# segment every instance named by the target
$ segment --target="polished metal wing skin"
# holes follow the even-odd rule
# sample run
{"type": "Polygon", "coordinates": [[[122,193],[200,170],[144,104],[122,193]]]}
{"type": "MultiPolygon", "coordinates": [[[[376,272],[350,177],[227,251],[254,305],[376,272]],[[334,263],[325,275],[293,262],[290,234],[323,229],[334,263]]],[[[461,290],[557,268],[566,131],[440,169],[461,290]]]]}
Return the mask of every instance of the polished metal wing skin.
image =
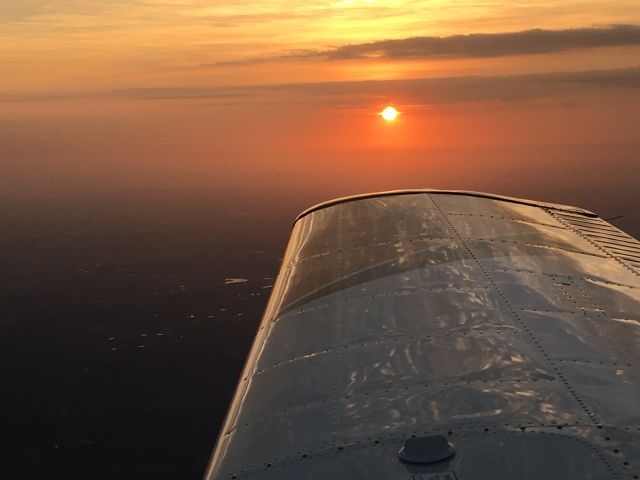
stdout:
{"type": "Polygon", "coordinates": [[[351,197],[322,204],[303,213],[295,223],[279,275],[206,474],[206,479],[330,479],[405,480],[637,479],[640,475],[640,243],[591,212],[575,208],[470,192],[414,190],[351,197]],[[448,455],[421,456],[420,445],[439,445],[448,455]],[[405,458],[438,459],[410,464],[405,458]]]}

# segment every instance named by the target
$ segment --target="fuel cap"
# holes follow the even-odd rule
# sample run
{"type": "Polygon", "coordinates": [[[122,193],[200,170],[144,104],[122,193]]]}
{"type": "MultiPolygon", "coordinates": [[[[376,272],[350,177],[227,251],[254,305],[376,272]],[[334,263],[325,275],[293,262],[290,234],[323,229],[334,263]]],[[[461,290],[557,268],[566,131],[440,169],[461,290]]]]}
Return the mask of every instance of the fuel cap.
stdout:
{"type": "Polygon", "coordinates": [[[407,440],[399,451],[399,458],[403,461],[418,464],[426,464],[438,462],[446,459],[452,456],[455,452],[453,447],[444,436],[440,435],[429,436],[416,438],[411,438],[407,440]]]}

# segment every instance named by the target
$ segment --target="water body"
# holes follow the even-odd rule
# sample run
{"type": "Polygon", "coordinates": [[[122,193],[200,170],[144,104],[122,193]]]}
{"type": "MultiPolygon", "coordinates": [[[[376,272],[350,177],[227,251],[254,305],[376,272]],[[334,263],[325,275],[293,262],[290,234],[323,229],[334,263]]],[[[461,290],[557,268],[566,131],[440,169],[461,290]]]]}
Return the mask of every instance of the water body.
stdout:
{"type": "Polygon", "coordinates": [[[347,167],[334,159],[324,170],[320,158],[306,159],[312,166],[296,166],[293,177],[247,178],[248,167],[231,179],[211,176],[201,181],[120,186],[4,194],[0,203],[1,248],[0,365],[4,478],[112,478],[196,479],[202,476],[274,281],[294,217],[310,205],[339,196],[391,189],[424,187],[476,190],[580,206],[597,212],[633,236],[640,237],[640,199],[637,190],[640,146],[498,150],[478,152],[390,152],[384,161],[372,161],[368,153],[344,154],[347,167]]]}

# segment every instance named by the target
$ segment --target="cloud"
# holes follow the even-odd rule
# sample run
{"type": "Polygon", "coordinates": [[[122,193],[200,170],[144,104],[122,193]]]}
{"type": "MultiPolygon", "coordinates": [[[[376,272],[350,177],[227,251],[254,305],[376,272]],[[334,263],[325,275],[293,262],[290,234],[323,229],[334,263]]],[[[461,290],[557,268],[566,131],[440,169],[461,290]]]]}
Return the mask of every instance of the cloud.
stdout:
{"type": "Polygon", "coordinates": [[[37,0],[23,0],[18,2],[6,2],[0,4],[0,22],[17,21],[23,20],[31,17],[32,16],[46,12],[45,6],[37,0]]]}
{"type": "Polygon", "coordinates": [[[60,15],[71,14],[75,15],[92,14],[102,14],[108,9],[114,7],[130,6],[133,4],[139,4],[141,0],[102,0],[98,2],[83,0],[18,0],[16,1],[8,0],[4,2],[0,1],[0,22],[11,22],[28,20],[34,17],[49,15],[60,15]]]}
{"type": "Polygon", "coordinates": [[[571,50],[604,47],[627,46],[640,45],[640,25],[614,25],[613,26],[559,30],[548,30],[538,29],[515,32],[493,33],[478,33],[443,37],[423,36],[392,40],[383,40],[366,43],[344,45],[325,50],[292,51],[270,56],[253,57],[223,64],[246,64],[276,61],[327,60],[351,60],[377,58],[388,59],[410,59],[479,58],[550,53],[571,50]]]}
{"type": "Polygon", "coordinates": [[[328,59],[351,59],[368,57],[372,55],[388,58],[462,57],[486,57],[548,53],[567,50],[628,45],[640,45],[640,26],[628,25],[603,28],[588,28],[564,30],[543,30],[539,29],[508,33],[457,35],[446,37],[416,37],[399,40],[386,40],[368,43],[342,46],[324,53],[328,59]]]}
{"type": "Polygon", "coordinates": [[[586,91],[608,89],[640,89],[640,66],[620,69],[505,76],[441,77],[404,80],[330,82],[218,87],[165,87],[76,92],[44,92],[36,94],[0,94],[0,101],[26,102],[33,101],[50,101],[76,99],[176,100],[203,100],[215,103],[307,103],[316,100],[325,103],[330,96],[334,106],[356,105],[382,98],[401,98],[406,102],[418,104],[448,104],[478,102],[505,102],[510,103],[557,96],[578,94],[586,91]]]}
{"type": "Polygon", "coordinates": [[[311,96],[333,96],[340,97],[345,101],[353,100],[355,104],[363,99],[390,98],[402,98],[406,102],[418,104],[445,104],[487,102],[499,102],[512,103],[556,96],[571,95],[594,89],[640,89],[640,67],[623,69],[571,72],[559,72],[529,75],[503,76],[448,77],[405,80],[323,83],[290,85],[289,89],[311,96]]]}
{"type": "Polygon", "coordinates": [[[405,9],[386,7],[368,7],[353,7],[344,12],[333,8],[301,8],[294,11],[287,9],[278,11],[251,13],[232,13],[201,15],[197,17],[198,22],[216,27],[236,27],[248,24],[265,24],[271,22],[283,22],[310,21],[321,17],[328,18],[359,19],[380,19],[403,16],[412,13],[405,9]]]}

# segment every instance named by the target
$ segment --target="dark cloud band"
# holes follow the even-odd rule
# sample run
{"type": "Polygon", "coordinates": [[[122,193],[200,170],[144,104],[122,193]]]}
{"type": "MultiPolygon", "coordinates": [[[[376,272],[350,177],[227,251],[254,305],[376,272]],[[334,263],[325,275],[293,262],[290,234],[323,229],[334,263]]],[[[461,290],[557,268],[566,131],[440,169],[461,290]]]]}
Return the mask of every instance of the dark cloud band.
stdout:
{"type": "Polygon", "coordinates": [[[335,82],[218,87],[144,88],[85,92],[60,92],[33,94],[0,94],[0,101],[51,101],[69,99],[107,99],[114,98],[134,100],[197,100],[218,103],[307,102],[318,97],[324,102],[329,96],[336,105],[359,104],[382,98],[399,98],[420,104],[447,104],[490,101],[515,102],[558,95],[570,95],[600,89],[640,89],[640,66],[620,69],[505,76],[446,77],[403,80],[335,82]]]}
{"type": "Polygon", "coordinates": [[[549,53],[568,50],[631,45],[640,45],[640,26],[628,25],[620,25],[603,28],[588,28],[561,30],[543,30],[539,29],[507,33],[457,35],[445,37],[415,37],[397,40],[385,40],[361,44],[346,45],[318,54],[328,59],[355,59],[375,56],[394,59],[413,58],[460,57],[468,58],[475,57],[487,57],[549,53]]]}
{"type": "Polygon", "coordinates": [[[600,28],[583,28],[560,30],[549,30],[537,29],[515,32],[493,33],[488,34],[480,33],[442,37],[424,36],[390,40],[383,40],[366,43],[344,45],[324,50],[294,50],[280,54],[221,62],[200,66],[225,65],[242,65],[277,61],[352,60],[377,58],[382,59],[412,59],[481,58],[520,55],[542,54],[573,50],[622,46],[640,46],[640,25],[614,25],[600,28]]]}

